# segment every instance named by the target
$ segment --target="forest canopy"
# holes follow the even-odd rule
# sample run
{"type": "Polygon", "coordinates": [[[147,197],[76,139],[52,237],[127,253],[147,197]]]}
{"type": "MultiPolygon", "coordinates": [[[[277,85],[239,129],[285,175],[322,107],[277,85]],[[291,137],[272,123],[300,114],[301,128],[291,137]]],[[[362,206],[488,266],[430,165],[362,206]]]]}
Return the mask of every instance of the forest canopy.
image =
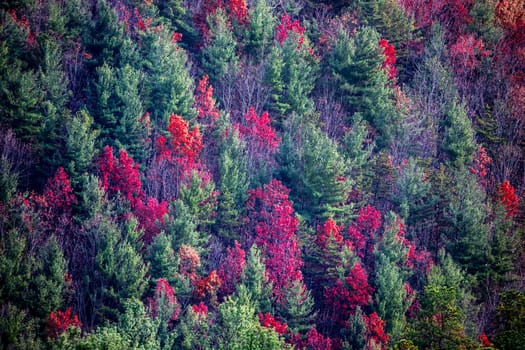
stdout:
{"type": "Polygon", "coordinates": [[[0,3],[0,341],[2,349],[294,349],[317,350],[360,349],[520,349],[525,343],[525,5],[522,0],[343,0],[339,1],[281,0],[7,0],[0,3]]]}

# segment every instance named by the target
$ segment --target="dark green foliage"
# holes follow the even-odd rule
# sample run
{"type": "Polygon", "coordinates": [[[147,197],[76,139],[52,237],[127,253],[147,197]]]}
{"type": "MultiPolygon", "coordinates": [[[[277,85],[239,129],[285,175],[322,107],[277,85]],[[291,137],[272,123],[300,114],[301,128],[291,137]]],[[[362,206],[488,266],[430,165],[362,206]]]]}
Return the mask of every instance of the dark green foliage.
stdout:
{"type": "Polygon", "coordinates": [[[296,210],[310,220],[317,218],[338,217],[347,218],[349,209],[345,204],[348,194],[351,180],[346,178],[344,158],[339,154],[336,144],[312,124],[291,127],[292,134],[285,134],[280,151],[281,177],[285,184],[292,189],[291,197],[296,206],[296,210]],[[302,143],[298,148],[297,143],[300,139],[302,143]]]}
{"type": "Polygon", "coordinates": [[[358,306],[354,314],[350,317],[349,321],[349,325],[347,329],[342,330],[344,342],[343,343],[343,349],[364,349],[366,345],[366,325],[364,319],[364,315],[360,307],[358,306]]]}
{"type": "Polygon", "coordinates": [[[282,45],[275,43],[269,55],[266,73],[266,80],[271,87],[269,110],[273,112],[277,117],[274,124],[282,128],[286,119],[291,113],[295,113],[300,116],[304,116],[313,110],[313,102],[310,97],[312,91],[318,74],[318,63],[315,57],[308,49],[308,38],[304,38],[304,42],[302,45],[298,44],[299,36],[295,33],[289,32],[288,36],[282,45]]]}
{"type": "MultiPolygon", "coordinates": [[[[395,47],[398,65],[402,67],[409,63],[409,51],[408,47],[415,38],[415,26],[412,18],[407,17],[402,8],[396,0],[361,0],[358,5],[363,13],[364,21],[367,25],[372,26],[379,32],[381,36],[389,41],[395,47]]],[[[400,73],[403,74],[403,69],[400,73]]]]}
{"type": "Polygon", "coordinates": [[[462,271],[456,267],[451,258],[448,256],[443,259],[443,263],[441,267],[437,266],[432,267],[431,271],[428,277],[428,283],[425,287],[421,302],[421,310],[419,315],[413,325],[413,334],[411,338],[418,347],[426,349],[436,349],[453,348],[476,349],[476,345],[472,339],[468,338],[465,334],[465,312],[461,306],[468,297],[463,288],[464,278],[462,271]]]}
{"type": "Polygon", "coordinates": [[[443,148],[449,156],[453,164],[457,168],[463,168],[469,165],[472,161],[474,153],[477,149],[474,138],[474,133],[470,119],[467,116],[464,107],[456,101],[452,101],[446,113],[446,126],[443,144],[443,148]]]}
{"type": "Polygon", "coordinates": [[[151,114],[152,120],[156,122],[158,127],[163,129],[165,125],[168,125],[170,115],[174,113],[181,116],[187,120],[191,120],[196,114],[193,104],[194,100],[193,93],[193,82],[189,74],[189,65],[186,51],[181,48],[176,44],[171,42],[171,35],[167,30],[163,30],[156,32],[150,30],[144,33],[141,37],[144,42],[141,52],[144,58],[142,62],[145,75],[145,85],[142,93],[145,93],[143,104],[145,110],[151,114]]]}
{"type": "Polygon", "coordinates": [[[343,94],[351,115],[357,112],[362,114],[363,118],[381,133],[381,138],[378,139],[378,146],[383,147],[389,144],[394,136],[400,118],[399,113],[393,106],[393,94],[388,82],[387,73],[381,68],[384,58],[379,45],[380,35],[372,28],[363,26],[353,38],[347,32],[340,30],[329,60],[330,67],[338,85],[343,94]]]}
{"type": "Polygon", "coordinates": [[[522,291],[511,290],[500,293],[500,300],[497,307],[498,327],[498,331],[494,339],[495,346],[499,349],[516,349],[523,345],[525,340],[525,297],[522,291]]]}
{"type": "Polygon", "coordinates": [[[273,41],[274,29],[276,22],[275,16],[272,12],[271,5],[267,0],[257,0],[253,6],[249,10],[250,25],[247,40],[246,51],[258,61],[264,59],[266,55],[270,50],[270,45],[273,41]]]}
{"type": "Polygon", "coordinates": [[[225,239],[231,243],[238,238],[239,230],[241,227],[241,216],[247,197],[248,182],[246,177],[248,177],[244,155],[243,146],[238,137],[236,132],[232,130],[228,133],[228,137],[222,141],[222,145],[219,156],[219,195],[217,209],[217,217],[214,229],[221,238],[225,239]]]}
{"type": "Polygon", "coordinates": [[[226,74],[231,74],[236,71],[238,64],[238,59],[236,53],[236,42],[232,32],[228,24],[227,16],[223,10],[219,9],[214,13],[208,16],[208,24],[210,28],[210,38],[203,51],[202,62],[214,86],[223,79],[226,74]]]}
{"type": "Polygon", "coordinates": [[[487,258],[488,248],[487,244],[489,237],[489,229],[486,224],[487,214],[487,207],[483,204],[485,201],[485,192],[476,181],[474,175],[466,172],[456,174],[456,187],[452,190],[448,211],[451,227],[449,237],[451,255],[470,273],[477,273],[484,272],[487,266],[487,258]]]}
{"type": "Polygon", "coordinates": [[[82,175],[86,174],[89,169],[95,154],[95,141],[99,134],[98,130],[93,130],[93,120],[86,110],[80,110],[76,115],[71,118],[66,125],[66,144],[64,157],[67,163],[66,167],[67,171],[71,178],[73,185],[77,185],[82,175]]]}

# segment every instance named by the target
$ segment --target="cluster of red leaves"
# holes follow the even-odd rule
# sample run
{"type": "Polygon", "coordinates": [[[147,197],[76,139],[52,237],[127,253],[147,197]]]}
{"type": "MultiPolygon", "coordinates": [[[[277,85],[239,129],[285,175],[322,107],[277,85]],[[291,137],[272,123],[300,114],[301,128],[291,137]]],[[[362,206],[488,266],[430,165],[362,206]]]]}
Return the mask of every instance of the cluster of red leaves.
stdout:
{"type": "Polygon", "coordinates": [[[48,180],[43,193],[47,201],[47,203],[54,213],[64,213],[71,214],[71,206],[77,203],[77,199],[71,186],[69,178],[63,167],[60,167],[52,178],[48,180]]]}
{"type": "Polygon", "coordinates": [[[497,194],[499,203],[502,203],[506,210],[506,218],[511,218],[517,215],[518,211],[519,199],[517,195],[515,194],[515,190],[508,180],[506,180],[498,186],[498,190],[497,194]]]}
{"type": "Polygon", "coordinates": [[[198,83],[195,94],[195,106],[198,113],[198,117],[202,119],[209,118],[211,123],[215,121],[219,118],[219,111],[215,104],[215,100],[213,97],[213,88],[209,82],[208,76],[204,75],[198,83]]]}
{"type": "Polygon", "coordinates": [[[308,331],[307,336],[307,349],[316,350],[331,350],[333,345],[332,341],[329,337],[325,337],[314,328],[312,328],[308,331]]]}
{"type": "Polygon", "coordinates": [[[382,66],[382,67],[387,73],[390,80],[395,80],[397,76],[398,72],[395,66],[396,62],[396,54],[394,46],[385,39],[381,39],[379,42],[379,46],[383,49],[384,60],[382,66]]]}
{"type": "Polygon", "coordinates": [[[280,22],[277,26],[276,31],[276,40],[282,45],[291,33],[295,33],[295,37],[297,38],[297,49],[301,48],[304,42],[304,37],[305,27],[301,26],[300,22],[297,20],[292,21],[291,16],[285,13],[281,18],[280,22]]]}
{"type": "Polygon", "coordinates": [[[266,266],[266,273],[269,279],[273,284],[273,293],[279,303],[284,301],[285,290],[291,287],[295,281],[302,281],[303,277],[300,269],[303,264],[301,254],[296,235],[298,228],[298,220],[294,214],[292,205],[288,198],[290,190],[278,180],[272,179],[270,183],[249,192],[249,199],[247,205],[250,212],[250,220],[256,234],[255,242],[261,248],[266,266]]]}
{"type": "Polygon", "coordinates": [[[512,31],[517,29],[520,20],[525,19],[525,8],[522,0],[500,0],[497,4],[495,10],[495,18],[498,23],[504,28],[512,31]]]}
{"type": "Polygon", "coordinates": [[[249,14],[246,0],[205,0],[201,6],[201,9],[195,13],[193,20],[196,28],[198,28],[205,40],[209,37],[209,28],[207,20],[209,15],[214,15],[218,8],[222,10],[227,14],[230,26],[232,22],[242,25],[246,25],[249,21],[249,14]]]}
{"type": "Polygon", "coordinates": [[[384,331],[385,321],[381,319],[377,313],[373,311],[373,313],[364,317],[365,322],[367,331],[368,348],[373,349],[377,349],[378,345],[382,349],[386,349],[386,345],[389,341],[389,335],[384,331]]]}
{"type": "Polygon", "coordinates": [[[348,239],[356,253],[360,258],[364,258],[365,256],[373,253],[375,237],[375,235],[381,224],[381,214],[378,210],[368,204],[366,207],[360,209],[356,221],[348,227],[348,239]]]}
{"type": "Polygon", "coordinates": [[[282,323],[275,319],[276,318],[269,313],[259,313],[258,315],[260,323],[263,327],[267,328],[271,328],[275,330],[278,334],[284,335],[287,331],[288,327],[286,323],[282,323]]]}
{"type": "Polygon", "coordinates": [[[330,244],[330,242],[334,242],[339,246],[343,246],[343,237],[341,233],[343,226],[338,226],[336,222],[330,217],[322,226],[318,226],[317,245],[323,249],[326,249],[330,244]]]}
{"type": "Polygon", "coordinates": [[[168,206],[165,201],[159,202],[154,198],[145,196],[142,186],[139,167],[128,154],[125,150],[119,150],[119,158],[114,157],[112,147],[106,145],[99,159],[99,169],[102,179],[101,187],[113,196],[119,194],[130,203],[132,209],[139,222],[141,228],[145,230],[143,239],[147,243],[151,242],[160,231],[159,223],[163,223],[164,217],[168,212],[168,206]]]}
{"type": "Polygon", "coordinates": [[[467,24],[473,21],[470,13],[470,9],[474,2],[473,0],[398,0],[398,3],[404,8],[406,13],[414,18],[418,28],[425,28],[430,27],[437,19],[449,31],[454,31],[456,34],[462,31],[467,24]]]}
{"type": "Polygon", "coordinates": [[[479,146],[474,158],[472,166],[469,169],[471,173],[477,176],[480,183],[485,186],[487,185],[488,166],[489,166],[492,160],[490,156],[487,153],[483,145],[479,146]]]}
{"type": "Polygon", "coordinates": [[[199,155],[203,148],[201,135],[198,127],[196,126],[190,131],[188,123],[180,115],[171,114],[168,127],[168,131],[171,137],[168,141],[165,136],[161,136],[156,139],[157,152],[160,160],[165,160],[173,164],[180,164],[183,171],[191,171],[195,166],[199,155]]]}
{"type": "Polygon", "coordinates": [[[331,317],[333,321],[341,325],[345,325],[350,315],[353,314],[358,306],[362,307],[369,304],[374,289],[368,284],[368,276],[365,270],[360,263],[355,263],[351,270],[349,272],[344,281],[338,280],[333,287],[326,289],[324,295],[326,304],[332,312],[331,313],[331,317]]]}
{"type": "Polygon", "coordinates": [[[206,317],[208,313],[208,309],[205,303],[201,301],[199,304],[196,304],[192,305],[192,308],[193,312],[199,316],[201,316],[206,317]]]}
{"type": "Polygon", "coordinates": [[[109,146],[105,146],[102,154],[99,159],[99,171],[101,171],[102,181],[101,185],[103,189],[112,194],[120,193],[120,195],[134,205],[136,200],[143,197],[144,195],[140,176],[139,165],[133,162],[133,160],[126,151],[121,149],[119,152],[119,158],[116,158],[113,153],[113,148],[109,146]]]}
{"type": "Polygon", "coordinates": [[[236,124],[235,128],[239,130],[240,137],[248,143],[249,147],[254,149],[257,152],[274,154],[280,144],[280,140],[275,131],[272,127],[268,112],[264,112],[258,117],[253,106],[251,107],[246,115],[244,115],[244,124],[236,124]]]}
{"type": "Polygon", "coordinates": [[[81,323],[78,318],[78,315],[72,315],[71,306],[64,311],[57,310],[56,312],[51,312],[46,323],[46,328],[48,336],[55,339],[60,335],[68,330],[69,327],[81,327],[81,323]]]}
{"type": "Polygon", "coordinates": [[[207,295],[212,295],[216,294],[219,289],[221,285],[221,280],[216,271],[214,269],[208,276],[197,280],[194,283],[194,297],[198,299],[203,299],[207,295]]]}
{"type": "Polygon", "coordinates": [[[140,226],[144,231],[143,239],[146,244],[149,244],[159,234],[161,230],[160,224],[164,223],[164,216],[168,214],[168,204],[165,200],[159,203],[157,199],[149,196],[146,201],[140,200],[136,201],[133,211],[138,220],[139,220],[140,226]]]}
{"type": "Polygon", "coordinates": [[[169,318],[170,321],[174,321],[178,319],[180,312],[180,306],[178,302],[173,288],[168,281],[163,278],[159,278],[156,283],[154,294],[153,298],[149,300],[150,311],[153,318],[156,319],[159,315],[159,313],[167,312],[171,314],[169,318]]]}
{"type": "Polygon", "coordinates": [[[220,294],[225,296],[234,293],[246,266],[246,261],[245,252],[236,240],[234,247],[228,247],[226,254],[221,260],[220,266],[217,273],[222,283],[219,290],[220,294]]]}
{"type": "Polygon", "coordinates": [[[484,347],[493,347],[493,343],[489,340],[487,335],[484,333],[482,333],[479,337],[480,342],[483,348],[484,347]]]}
{"type": "Polygon", "coordinates": [[[482,39],[476,39],[474,35],[470,34],[463,34],[458,37],[456,42],[449,46],[449,55],[452,66],[457,74],[465,74],[473,71],[481,64],[481,59],[490,55],[491,51],[485,49],[482,39]]]}

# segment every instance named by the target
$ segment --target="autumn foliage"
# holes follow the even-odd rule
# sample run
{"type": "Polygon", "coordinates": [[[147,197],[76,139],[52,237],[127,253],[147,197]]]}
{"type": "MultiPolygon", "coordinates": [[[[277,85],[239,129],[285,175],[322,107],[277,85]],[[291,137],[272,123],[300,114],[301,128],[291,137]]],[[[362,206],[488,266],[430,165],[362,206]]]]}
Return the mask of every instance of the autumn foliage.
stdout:
{"type": "Polygon", "coordinates": [[[65,332],[71,327],[81,327],[82,324],[79,320],[78,315],[72,313],[71,307],[69,307],[64,311],[59,310],[51,312],[48,319],[46,323],[46,327],[48,336],[52,338],[56,338],[60,335],[65,332]]]}

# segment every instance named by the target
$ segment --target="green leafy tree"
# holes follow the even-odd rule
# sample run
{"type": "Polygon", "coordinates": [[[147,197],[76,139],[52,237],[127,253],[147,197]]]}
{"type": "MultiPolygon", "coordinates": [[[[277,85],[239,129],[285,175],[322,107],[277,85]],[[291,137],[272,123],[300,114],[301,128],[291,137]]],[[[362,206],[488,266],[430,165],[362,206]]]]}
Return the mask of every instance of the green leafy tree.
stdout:
{"type": "Polygon", "coordinates": [[[239,291],[245,289],[249,295],[250,299],[254,306],[254,308],[260,312],[268,312],[271,310],[272,300],[272,285],[269,281],[265,273],[266,268],[262,260],[260,249],[254,244],[250,248],[246,261],[246,266],[243,273],[239,287],[239,291]]]}
{"type": "Polygon", "coordinates": [[[456,185],[451,193],[448,211],[450,223],[450,234],[448,235],[450,247],[450,251],[453,257],[471,274],[487,274],[488,254],[489,228],[486,223],[487,215],[487,208],[485,202],[486,195],[483,189],[477,182],[475,176],[469,172],[465,171],[456,173],[456,185]]]}
{"type": "Polygon", "coordinates": [[[249,293],[241,293],[234,297],[230,296],[219,306],[218,310],[219,318],[217,326],[217,330],[220,335],[218,341],[218,348],[221,349],[279,349],[287,349],[283,339],[277,334],[274,329],[262,327],[255,313],[255,309],[249,297],[249,293]]]}
{"type": "Polygon", "coordinates": [[[499,349],[514,349],[518,348],[525,342],[525,296],[522,291],[510,290],[500,294],[500,300],[497,309],[498,331],[494,338],[495,346],[499,349]]]}
{"type": "Polygon", "coordinates": [[[311,50],[309,42],[307,37],[300,33],[284,28],[285,33],[285,39],[280,43],[275,43],[269,55],[266,73],[266,80],[271,87],[269,109],[278,117],[274,123],[278,126],[282,128],[286,118],[293,112],[300,116],[304,116],[313,110],[313,102],[310,97],[310,95],[315,85],[318,73],[318,62],[311,50]]]}

